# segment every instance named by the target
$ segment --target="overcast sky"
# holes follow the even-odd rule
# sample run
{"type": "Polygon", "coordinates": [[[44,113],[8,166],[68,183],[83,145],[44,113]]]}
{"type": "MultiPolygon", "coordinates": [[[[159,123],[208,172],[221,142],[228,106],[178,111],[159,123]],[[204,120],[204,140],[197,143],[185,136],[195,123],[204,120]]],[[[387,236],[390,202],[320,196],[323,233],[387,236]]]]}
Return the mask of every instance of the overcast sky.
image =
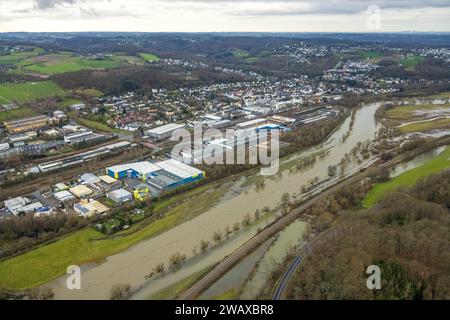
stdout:
{"type": "Polygon", "coordinates": [[[358,0],[145,0],[0,0],[0,32],[17,31],[132,31],[167,32],[180,31],[184,32],[237,31],[284,32],[320,31],[331,32],[340,31],[344,32],[401,31],[450,31],[450,0],[382,0],[378,1],[358,0]],[[378,20],[377,7],[381,9],[378,20]]]}

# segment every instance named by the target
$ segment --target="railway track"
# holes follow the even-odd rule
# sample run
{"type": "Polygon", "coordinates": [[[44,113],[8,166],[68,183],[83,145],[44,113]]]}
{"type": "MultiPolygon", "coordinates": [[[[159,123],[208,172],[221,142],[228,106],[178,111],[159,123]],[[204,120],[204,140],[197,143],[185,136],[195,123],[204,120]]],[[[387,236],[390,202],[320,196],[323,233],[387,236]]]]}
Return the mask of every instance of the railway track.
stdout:
{"type": "MultiPolygon", "coordinates": [[[[250,239],[221,261],[216,267],[189,289],[179,296],[179,300],[191,300],[197,297],[213,283],[226,273],[234,265],[264,242],[273,236],[296,219],[302,212],[319,201],[343,187],[349,184],[356,183],[367,177],[367,171],[357,173],[340,181],[309,200],[308,201],[281,218],[250,239]]],[[[401,155],[384,163],[379,165],[380,168],[388,168],[411,158],[426,151],[427,150],[415,150],[401,155]]],[[[450,141],[447,137],[438,141],[428,148],[435,148],[441,145],[448,144],[450,141]]],[[[304,255],[295,262],[299,265],[304,255]]]]}

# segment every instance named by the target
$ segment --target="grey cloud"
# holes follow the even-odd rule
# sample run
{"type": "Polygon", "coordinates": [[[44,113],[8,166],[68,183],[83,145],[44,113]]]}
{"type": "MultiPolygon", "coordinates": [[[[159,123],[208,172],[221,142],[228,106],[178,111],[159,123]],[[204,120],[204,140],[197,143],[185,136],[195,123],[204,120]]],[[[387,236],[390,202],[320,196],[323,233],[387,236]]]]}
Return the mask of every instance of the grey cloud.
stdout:
{"type": "Polygon", "coordinates": [[[219,5],[224,4],[253,3],[255,8],[242,10],[236,4],[236,9],[229,13],[237,15],[290,15],[313,14],[345,14],[358,13],[366,10],[369,6],[374,5],[378,6],[382,9],[406,9],[443,8],[450,8],[450,0],[356,0],[162,0],[159,2],[178,4],[181,6],[187,2],[202,3],[206,5],[213,4],[219,5]],[[273,8],[273,5],[279,5],[279,8],[273,8]],[[270,9],[265,5],[272,5],[270,9]]]}
{"type": "Polygon", "coordinates": [[[76,0],[35,0],[35,7],[38,9],[48,9],[56,7],[59,4],[73,4],[78,1],[76,0]]]}

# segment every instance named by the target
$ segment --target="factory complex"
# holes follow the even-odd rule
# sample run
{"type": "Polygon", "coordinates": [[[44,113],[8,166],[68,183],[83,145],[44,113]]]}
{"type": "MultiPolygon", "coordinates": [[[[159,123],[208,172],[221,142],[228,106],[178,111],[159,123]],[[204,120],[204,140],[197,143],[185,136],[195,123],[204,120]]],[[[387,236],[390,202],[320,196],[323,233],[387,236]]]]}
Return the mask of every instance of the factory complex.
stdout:
{"type": "Polygon", "coordinates": [[[173,159],[171,159],[153,163],[146,161],[118,165],[107,168],[107,174],[114,179],[131,178],[139,179],[160,190],[170,189],[199,180],[205,177],[204,171],[198,169],[173,159]]]}

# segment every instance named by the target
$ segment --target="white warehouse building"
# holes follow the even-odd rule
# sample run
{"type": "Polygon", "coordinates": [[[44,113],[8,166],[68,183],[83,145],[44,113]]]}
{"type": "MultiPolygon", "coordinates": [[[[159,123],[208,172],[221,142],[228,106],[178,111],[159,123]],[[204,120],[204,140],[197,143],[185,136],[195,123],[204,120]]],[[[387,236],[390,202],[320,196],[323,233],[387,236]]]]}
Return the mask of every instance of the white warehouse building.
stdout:
{"type": "Polygon", "coordinates": [[[182,124],[170,123],[172,124],[168,124],[148,130],[144,133],[148,136],[157,141],[169,138],[175,130],[180,129],[186,127],[184,126],[186,125],[182,124]]]}

